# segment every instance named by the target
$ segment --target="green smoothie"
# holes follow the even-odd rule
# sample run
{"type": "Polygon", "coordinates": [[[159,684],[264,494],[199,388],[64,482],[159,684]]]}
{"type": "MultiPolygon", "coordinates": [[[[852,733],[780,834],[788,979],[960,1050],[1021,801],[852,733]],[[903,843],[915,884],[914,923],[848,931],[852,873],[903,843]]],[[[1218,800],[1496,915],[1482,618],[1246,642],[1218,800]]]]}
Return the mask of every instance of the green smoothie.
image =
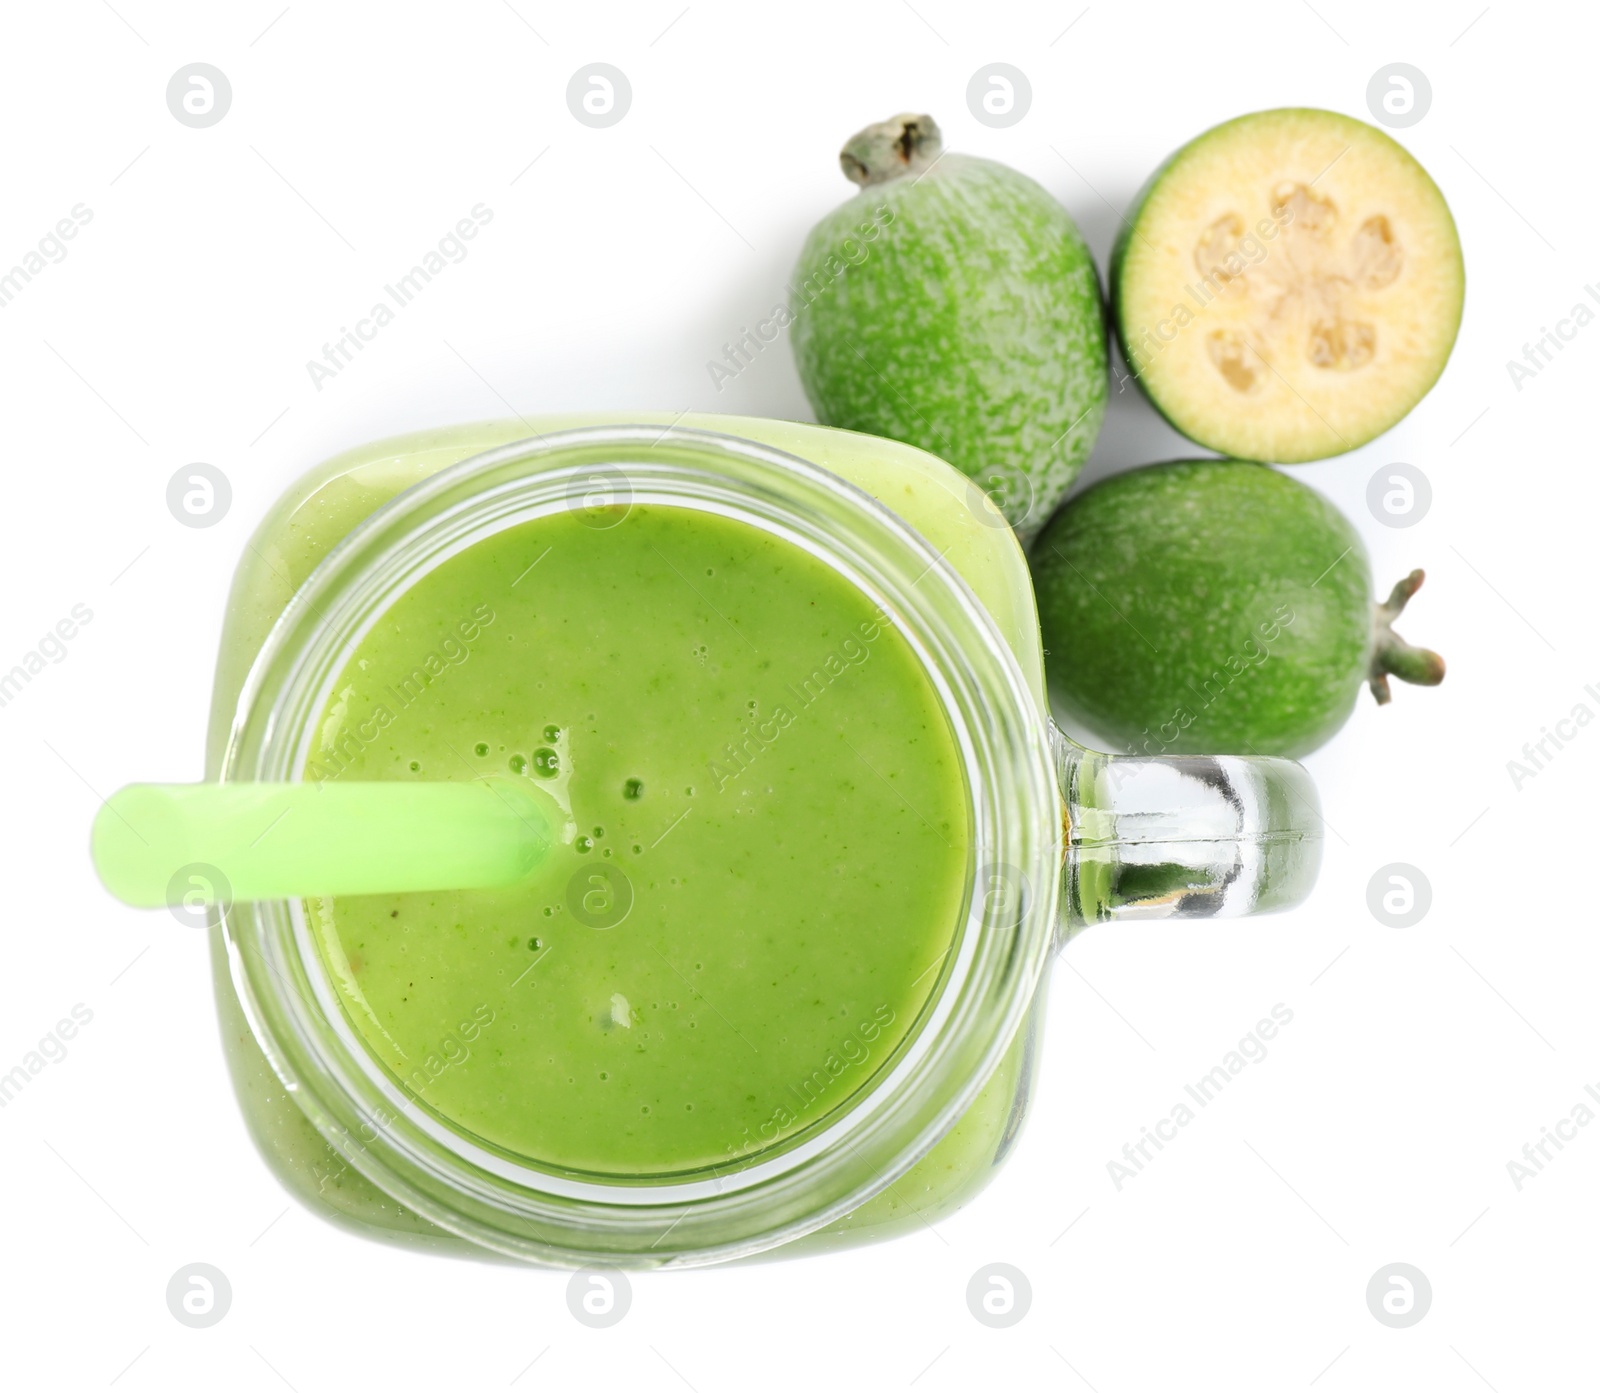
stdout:
{"type": "Polygon", "coordinates": [[[862,591],[804,550],[747,524],[682,507],[639,505],[598,517],[569,511],[519,525],[457,552],[405,592],[364,637],[335,686],[304,775],[311,780],[468,780],[493,775],[522,780],[545,795],[558,844],[530,882],[508,890],[340,898],[307,905],[350,1020],[404,1087],[450,1126],[510,1155],[574,1172],[647,1177],[729,1164],[803,1132],[849,1104],[896,1054],[933,990],[965,902],[970,832],[962,763],[937,695],[913,650],[862,591]]]}
{"type": "MultiPolygon", "coordinates": [[[[539,433],[631,422],[716,432],[763,443],[825,467],[879,500],[917,528],[968,584],[996,621],[1042,711],[1044,682],[1032,588],[1025,562],[1011,533],[974,509],[970,483],[943,462],[899,442],[791,422],[666,413],[553,417],[452,426],[365,444],[323,462],[285,491],[244,547],[229,599],[218,658],[207,744],[206,777],[218,778],[247,675],[271,629],[309,575],[353,528],[404,490],[471,456],[539,433]]],[[[211,931],[215,994],[222,1043],[243,1118],[271,1172],[312,1212],[362,1235],[429,1251],[484,1256],[485,1250],[440,1228],[400,1203],[362,1171],[363,1137],[324,1135],[302,1109],[302,1096],[288,1087],[259,1044],[236,993],[228,949],[218,928],[211,931]]],[[[1035,1075],[1031,1028],[1019,1035],[1001,1064],[943,1140],[904,1174],[854,1211],[779,1253],[836,1247],[921,1230],[962,1205],[987,1184],[1016,1136],[1035,1075]]],[[[479,995],[464,1018],[452,1019],[424,1045],[409,1041],[410,1067],[394,1073],[408,1089],[418,1068],[440,1070],[437,1080],[415,1090],[425,1106],[439,1106],[441,1085],[470,1049],[469,1070],[484,1062],[504,1017],[481,1025],[474,1008],[491,1005],[479,995]]],[[[455,662],[455,649],[423,647],[422,665],[431,650],[444,676],[435,685],[440,696],[478,665],[485,639],[511,631],[504,602],[494,604],[495,620],[484,626],[471,615],[481,596],[448,623],[479,623],[479,637],[454,639],[473,651],[465,665],[455,662]]],[[[457,747],[485,771],[510,771],[511,754],[526,753],[531,731],[479,760],[475,746],[489,738],[475,732],[457,747]]],[[[835,1047],[841,1098],[861,1085],[851,1055],[862,1056],[843,1029],[835,1047]]],[[[424,735],[395,701],[388,704],[394,722],[382,736],[424,735]]],[[[872,1053],[866,1067],[880,1068],[886,1053],[859,1028],[853,1038],[872,1053]]],[[[351,903],[312,907],[338,912],[314,922],[349,926],[351,903]]],[[[614,860],[621,840],[602,814],[586,826],[602,826],[614,860]]],[[[610,930],[586,930],[594,939],[611,939],[636,927],[630,918],[610,930]]],[[[542,924],[544,906],[565,904],[565,884],[536,905],[542,924]]],[[[323,931],[335,965],[343,951],[340,938],[323,931]]],[[[555,940],[537,927],[523,938],[525,967],[537,954],[526,951],[526,937],[555,940]]],[[[655,852],[664,851],[701,813],[695,812],[655,852]]],[[[755,768],[760,769],[797,730],[788,730],[755,768]]],[[[535,968],[518,992],[558,960],[553,956],[535,968]]],[[[748,1035],[747,1020],[716,1002],[748,1035]]],[[[686,990],[672,999],[704,1010],[686,990]]],[[[347,731],[362,739],[360,720],[347,718],[347,731]]],[[[875,640],[867,669],[880,662],[881,651],[875,640]]],[[[347,957],[340,979],[355,982],[347,957]]],[[[410,754],[400,761],[407,778],[421,773],[409,770],[410,754]]],[[[498,942],[511,955],[509,928],[498,942]]],[[[646,786],[641,805],[660,790],[646,786]]],[[[1035,1022],[1042,1005],[1042,990],[1033,1007],[1035,1022]]],[[[794,1128],[809,1124],[810,1112],[794,1128]]]]}

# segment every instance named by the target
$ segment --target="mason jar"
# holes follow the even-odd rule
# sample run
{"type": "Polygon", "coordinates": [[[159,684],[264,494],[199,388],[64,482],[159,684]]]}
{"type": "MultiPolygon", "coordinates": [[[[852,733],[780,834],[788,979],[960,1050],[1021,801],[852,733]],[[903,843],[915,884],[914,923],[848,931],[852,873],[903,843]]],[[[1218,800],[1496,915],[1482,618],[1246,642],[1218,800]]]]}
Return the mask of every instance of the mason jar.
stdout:
{"type": "Polygon", "coordinates": [[[414,584],[472,543],[557,511],[679,508],[714,513],[796,545],[861,589],[912,647],[936,693],[959,759],[969,835],[964,894],[924,1003],[892,1051],[862,1061],[846,1087],[770,1139],[747,1141],[716,1162],[664,1174],[587,1171],[486,1143],[379,1054],[350,1017],[307,901],[236,902],[217,915],[211,933],[216,999],[231,1076],[251,1135],[280,1182],[317,1214],[371,1238],[466,1255],[572,1267],[691,1265],[860,1243],[936,1222],[987,1184],[1018,1138],[1029,1107],[1049,962],[1075,931],[1095,923],[1252,913],[1297,903],[1315,878],[1320,828],[1315,792],[1301,767],[1285,760],[1097,755],[1068,740],[1050,721],[1028,565],[1004,519],[970,481],[931,455],[896,442],[816,426],[742,418],[635,413],[456,426],[361,446],[314,468],[275,504],[244,551],[227,605],[208,732],[207,779],[266,783],[304,779],[337,677],[360,639],[414,584]]]}

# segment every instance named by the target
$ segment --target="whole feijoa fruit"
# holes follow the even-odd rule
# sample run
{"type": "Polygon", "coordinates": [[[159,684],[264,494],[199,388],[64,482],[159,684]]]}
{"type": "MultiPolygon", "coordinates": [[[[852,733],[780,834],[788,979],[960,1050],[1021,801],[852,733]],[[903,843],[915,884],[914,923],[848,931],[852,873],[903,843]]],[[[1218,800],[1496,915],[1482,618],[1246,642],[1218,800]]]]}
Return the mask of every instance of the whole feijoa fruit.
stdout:
{"type": "Polygon", "coordinates": [[[1177,429],[1200,445],[1229,456],[1286,463],[1313,460],[1352,450],[1398,423],[1432,387],[1452,350],[1462,312],[1465,280],[1460,241],[1446,201],[1424,168],[1387,133],[1329,110],[1283,109],[1246,115],[1213,128],[1180,149],[1157,170],[1135,201],[1113,251],[1110,279],[1113,315],[1126,362],[1151,402],[1177,429]]]}
{"type": "Polygon", "coordinates": [[[942,151],[938,127],[929,116],[906,114],[866,128],[846,144],[840,157],[844,171],[862,190],[815,226],[804,246],[791,284],[794,350],[805,391],[822,423],[903,440],[940,456],[976,481],[1023,537],[1032,537],[1076,478],[1100,429],[1107,393],[1107,335],[1098,276],[1089,250],[1066,210],[1039,184],[1000,162],[942,151]]]}
{"type": "Polygon", "coordinates": [[[1413,570],[1381,605],[1374,605],[1368,561],[1359,536],[1335,506],[1319,493],[1267,465],[1235,460],[1195,460],[1149,466],[1108,478],[1069,502],[1041,534],[1031,552],[1051,701],[1119,750],[1156,755],[1185,753],[1301,756],[1323,744],[1345,723],[1365,680],[1379,704],[1389,701],[1388,677],[1431,686],[1443,680],[1444,662],[1437,654],[1406,644],[1390,626],[1424,577],[1413,570]]]}

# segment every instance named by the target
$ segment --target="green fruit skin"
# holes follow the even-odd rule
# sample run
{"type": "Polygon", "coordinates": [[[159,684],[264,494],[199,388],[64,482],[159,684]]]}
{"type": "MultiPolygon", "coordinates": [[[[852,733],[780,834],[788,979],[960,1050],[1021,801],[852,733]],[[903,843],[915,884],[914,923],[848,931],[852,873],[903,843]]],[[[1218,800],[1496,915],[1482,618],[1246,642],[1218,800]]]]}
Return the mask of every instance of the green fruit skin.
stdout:
{"type": "Polygon", "coordinates": [[[1369,564],[1359,536],[1330,500],[1267,465],[1235,460],[1197,460],[1150,466],[1111,477],[1071,501],[1039,536],[1031,555],[1052,703],[1120,750],[1138,754],[1305,755],[1327,741],[1347,721],[1372,658],[1374,613],[1369,564]]]}
{"type": "MultiPolygon", "coordinates": [[[[1123,317],[1123,271],[1126,253],[1149,198],[1178,158],[1192,148],[1242,122],[1275,112],[1260,112],[1240,116],[1211,128],[1171,153],[1152,173],[1136,194],[1114,240],[1108,266],[1108,292],[1109,314],[1123,359],[1143,395],[1157,413],[1176,431],[1204,448],[1217,448],[1174,419],[1141,374],[1134,372],[1134,360],[1129,350],[1130,329],[1123,317]]],[[[1366,435],[1350,441],[1349,448],[1355,449],[1393,428],[1397,421],[1377,427],[1366,435]]],[[[1313,108],[1284,108],[1285,113],[1304,112],[1319,115],[1338,115],[1313,108]]],[[[1436,383],[1448,360],[1448,354],[1440,363],[1423,396],[1436,383]]],[[[1312,455],[1302,459],[1284,459],[1276,462],[1289,464],[1311,462],[1326,455],[1312,455]]],[[[1364,124],[1347,117],[1340,117],[1355,124],[1364,124]]],[[[1462,308],[1457,306],[1458,325],[1462,308]]]]}
{"type": "Polygon", "coordinates": [[[980,483],[1024,538],[1038,529],[1076,479],[1099,431],[1107,395],[1107,332],[1099,280],[1091,254],[1069,215],[1040,185],[1005,165],[950,153],[922,174],[870,186],[819,222],[807,239],[795,272],[793,345],[802,382],[820,422],[898,439],[940,456],[980,483]]]}

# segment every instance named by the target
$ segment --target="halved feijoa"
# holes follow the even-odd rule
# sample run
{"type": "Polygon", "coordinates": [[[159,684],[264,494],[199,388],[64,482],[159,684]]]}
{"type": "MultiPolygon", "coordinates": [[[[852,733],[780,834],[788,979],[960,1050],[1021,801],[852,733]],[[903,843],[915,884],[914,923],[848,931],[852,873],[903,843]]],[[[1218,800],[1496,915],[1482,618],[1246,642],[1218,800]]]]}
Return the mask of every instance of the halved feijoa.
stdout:
{"type": "Polygon", "coordinates": [[[1130,369],[1158,410],[1189,439],[1224,454],[1255,460],[1300,463],[1352,450],[1398,423],[1432,387],[1450,354],[1461,316],[1465,277],[1458,235],[1446,202],[1425,169],[1388,135],[1360,121],[1320,109],[1280,109],[1243,116],[1204,133],[1168,158],[1136,200],[1113,253],[1111,281],[1115,325],[1130,369]]]}

